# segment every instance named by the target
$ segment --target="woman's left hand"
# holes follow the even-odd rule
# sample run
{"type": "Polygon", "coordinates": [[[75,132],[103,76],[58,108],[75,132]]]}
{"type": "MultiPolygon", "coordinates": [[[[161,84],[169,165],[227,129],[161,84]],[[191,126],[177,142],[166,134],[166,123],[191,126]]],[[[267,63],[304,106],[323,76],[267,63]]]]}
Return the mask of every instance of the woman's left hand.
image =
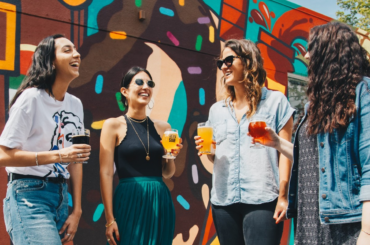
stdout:
{"type": "Polygon", "coordinates": [[[276,224],[277,224],[285,220],[286,220],[286,211],[288,206],[288,202],[286,198],[280,197],[279,196],[277,203],[275,211],[273,218],[276,220],[276,224]]]}
{"type": "Polygon", "coordinates": [[[182,143],[182,139],[180,137],[179,142],[179,144],[177,144],[178,149],[173,149],[171,150],[171,154],[175,157],[177,157],[183,147],[182,143]]]}
{"type": "Polygon", "coordinates": [[[63,238],[61,240],[62,243],[66,243],[72,241],[77,231],[78,226],[81,215],[76,214],[72,213],[67,219],[64,224],[62,228],[60,229],[59,234],[63,234],[65,231],[65,234],[63,238]]]}

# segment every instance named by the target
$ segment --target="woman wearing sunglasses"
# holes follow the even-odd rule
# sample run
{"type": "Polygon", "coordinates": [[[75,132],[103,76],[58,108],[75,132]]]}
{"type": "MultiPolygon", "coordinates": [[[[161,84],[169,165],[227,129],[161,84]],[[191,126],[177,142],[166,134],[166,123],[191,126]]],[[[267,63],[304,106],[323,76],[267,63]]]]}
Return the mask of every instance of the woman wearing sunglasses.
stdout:
{"type": "MultiPolygon", "coordinates": [[[[226,41],[220,60],[216,62],[218,67],[223,73],[222,82],[225,88],[225,99],[212,105],[209,113],[208,124],[213,127],[213,134],[216,145],[215,155],[208,155],[209,159],[214,162],[211,196],[213,218],[218,236],[221,245],[234,244],[256,244],[267,245],[280,244],[283,227],[281,222],[284,218],[287,205],[287,191],[291,165],[290,160],[281,154],[278,158],[277,150],[270,148],[256,149],[251,147],[251,139],[247,136],[249,123],[255,119],[262,120],[284,139],[290,139],[292,134],[293,118],[294,109],[290,105],[285,96],[279,92],[267,90],[263,85],[266,79],[266,73],[263,67],[263,60],[259,50],[255,44],[248,40],[231,40],[226,41]]],[[[199,151],[202,140],[200,137],[196,135],[195,142],[199,151]]]]}
{"type": "MultiPolygon", "coordinates": [[[[166,122],[150,119],[146,114],[146,107],[150,102],[155,84],[149,72],[141,67],[132,67],[122,79],[120,91],[122,96],[122,100],[128,112],[123,116],[106,120],[102,128],[100,144],[100,178],[102,197],[105,208],[106,223],[106,235],[108,244],[122,244],[126,245],[133,244],[166,245],[172,244],[175,222],[175,211],[170,192],[162,180],[162,176],[166,178],[171,178],[175,171],[175,165],[174,160],[163,160],[164,149],[160,141],[166,129],[171,129],[170,125],[166,122]],[[114,171],[114,163],[120,180],[112,198],[112,187],[114,171]]],[[[181,140],[177,150],[171,150],[174,156],[178,155],[182,147],[181,140]]]]}

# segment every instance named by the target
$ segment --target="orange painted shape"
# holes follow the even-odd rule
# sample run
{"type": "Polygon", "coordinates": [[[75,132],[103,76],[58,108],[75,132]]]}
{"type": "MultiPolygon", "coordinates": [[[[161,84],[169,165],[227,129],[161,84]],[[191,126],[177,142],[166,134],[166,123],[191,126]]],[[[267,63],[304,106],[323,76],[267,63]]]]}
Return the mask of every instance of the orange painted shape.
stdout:
{"type": "Polygon", "coordinates": [[[281,244],[289,244],[290,235],[291,227],[291,220],[285,220],[284,223],[284,225],[282,237],[280,243],[281,244]]]}
{"type": "Polygon", "coordinates": [[[223,20],[221,20],[220,29],[220,36],[222,36],[233,27],[233,25],[223,20]]]}
{"type": "Polygon", "coordinates": [[[126,39],[127,37],[127,36],[126,32],[120,31],[112,31],[114,32],[110,32],[110,38],[113,39],[126,39]]]}
{"type": "Polygon", "coordinates": [[[26,51],[22,50],[20,52],[20,74],[25,75],[26,75],[29,68],[32,63],[32,56],[34,52],[30,51],[26,51]]]}
{"type": "Polygon", "coordinates": [[[247,6],[248,1],[244,0],[224,0],[224,4],[225,3],[243,12],[246,12],[247,6]]]}
{"type": "Polygon", "coordinates": [[[86,0],[63,0],[65,3],[71,6],[78,6],[84,3],[86,0]]]}
{"type": "Polygon", "coordinates": [[[0,60],[0,70],[8,70],[13,71],[15,66],[15,48],[16,26],[16,6],[12,4],[1,2],[0,3],[0,11],[6,13],[6,33],[5,56],[5,60],[0,60]]]}
{"type": "Polygon", "coordinates": [[[245,14],[244,14],[225,4],[223,5],[222,14],[222,18],[226,20],[243,28],[245,27],[245,14]]]}
{"type": "Polygon", "coordinates": [[[202,245],[206,245],[208,242],[210,238],[210,231],[213,221],[211,209],[211,206],[209,206],[209,208],[207,220],[206,226],[204,231],[203,242],[202,240],[202,245]]]}

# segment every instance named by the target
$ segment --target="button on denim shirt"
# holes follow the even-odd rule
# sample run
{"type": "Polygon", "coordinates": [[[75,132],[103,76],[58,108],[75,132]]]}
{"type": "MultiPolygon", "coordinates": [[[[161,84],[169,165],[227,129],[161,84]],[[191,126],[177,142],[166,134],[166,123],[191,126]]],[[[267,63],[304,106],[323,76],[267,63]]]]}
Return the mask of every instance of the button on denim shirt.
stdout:
{"type": "Polygon", "coordinates": [[[295,111],[290,105],[285,96],[280,92],[268,90],[263,86],[261,100],[258,104],[256,113],[248,120],[244,114],[239,124],[234,111],[228,100],[219,101],[213,105],[210,109],[208,124],[213,127],[213,137],[217,144],[215,154],[213,175],[212,180],[211,203],[215,205],[226,206],[234,203],[257,204],[269,202],[274,200],[278,197],[279,189],[278,155],[276,150],[268,147],[261,149],[250,148],[251,144],[251,137],[247,136],[249,123],[254,119],[260,119],[265,120],[266,124],[277,132],[283,128],[295,111]]]}
{"type": "MultiPolygon", "coordinates": [[[[331,133],[321,133],[317,135],[318,150],[319,158],[319,216],[321,224],[333,224],[359,222],[362,216],[362,201],[370,200],[370,89],[370,78],[364,77],[363,81],[356,86],[356,115],[351,118],[347,128],[335,130],[331,133]]],[[[298,173],[299,155],[298,147],[299,139],[294,141],[294,160],[289,188],[289,203],[287,213],[288,218],[296,217],[297,209],[298,173]]],[[[305,105],[305,112],[307,112],[308,104],[305,105]]],[[[301,124],[306,119],[303,118],[301,124]]]]}

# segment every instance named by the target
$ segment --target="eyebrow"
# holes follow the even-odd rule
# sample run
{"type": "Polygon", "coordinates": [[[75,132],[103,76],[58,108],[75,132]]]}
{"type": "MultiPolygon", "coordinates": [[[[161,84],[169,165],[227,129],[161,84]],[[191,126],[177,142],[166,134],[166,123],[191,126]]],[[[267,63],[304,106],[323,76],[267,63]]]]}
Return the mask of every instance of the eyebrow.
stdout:
{"type": "Polygon", "coordinates": [[[74,48],[75,50],[75,46],[73,44],[73,46],[68,44],[66,46],[65,44],[62,48],[62,49],[65,48],[74,48]]]}

